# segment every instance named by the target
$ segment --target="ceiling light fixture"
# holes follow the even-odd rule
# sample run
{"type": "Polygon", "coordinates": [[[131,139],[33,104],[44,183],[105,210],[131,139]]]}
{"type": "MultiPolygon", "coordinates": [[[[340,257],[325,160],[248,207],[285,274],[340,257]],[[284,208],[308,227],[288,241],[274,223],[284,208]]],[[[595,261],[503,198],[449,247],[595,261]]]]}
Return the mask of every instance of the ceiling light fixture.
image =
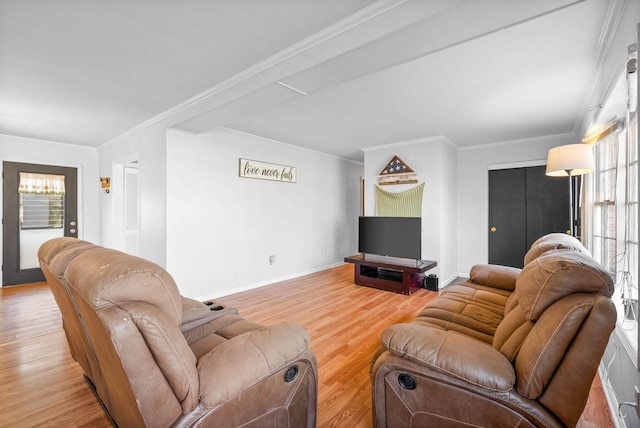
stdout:
{"type": "Polygon", "coordinates": [[[624,127],[625,123],[624,119],[617,117],[604,124],[598,125],[592,125],[585,136],[582,140],[584,144],[592,145],[603,139],[609,135],[621,131],[624,127]]]}
{"type": "Polygon", "coordinates": [[[289,85],[281,81],[277,81],[277,85],[278,84],[286,88],[304,96],[307,96],[308,94],[308,93],[289,85]]]}

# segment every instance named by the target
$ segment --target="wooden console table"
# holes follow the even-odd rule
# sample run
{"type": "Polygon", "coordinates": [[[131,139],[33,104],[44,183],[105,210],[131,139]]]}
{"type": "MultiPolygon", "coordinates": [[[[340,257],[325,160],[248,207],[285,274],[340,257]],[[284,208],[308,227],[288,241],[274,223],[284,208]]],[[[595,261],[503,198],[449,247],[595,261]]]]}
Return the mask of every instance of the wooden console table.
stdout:
{"type": "Polygon", "coordinates": [[[354,282],[358,285],[363,285],[389,291],[410,295],[423,285],[424,272],[437,266],[437,261],[421,260],[414,260],[394,258],[379,256],[359,254],[344,258],[345,262],[354,264],[354,282]]]}

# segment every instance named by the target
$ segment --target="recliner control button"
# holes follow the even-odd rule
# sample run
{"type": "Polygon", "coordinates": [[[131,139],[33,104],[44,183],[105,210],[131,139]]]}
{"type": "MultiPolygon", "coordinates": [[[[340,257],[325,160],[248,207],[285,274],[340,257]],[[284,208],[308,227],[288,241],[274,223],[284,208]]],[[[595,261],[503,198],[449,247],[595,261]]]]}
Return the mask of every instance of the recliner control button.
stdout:
{"type": "Polygon", "coordinates": [[[292,381],[295,380],[298,374],[299,370],[297,365],[295,365],[287,369],[287,370],[284,375],[284,379],[287,383],[292,381]]]}
{"type": "Polygon", "coordinates": [[[417,385],[416,381],[411,375],[403,373],[398,376],[398,381],[400,385],[403,389],[409,390],[413,390],[415,389],[417,385]]]}

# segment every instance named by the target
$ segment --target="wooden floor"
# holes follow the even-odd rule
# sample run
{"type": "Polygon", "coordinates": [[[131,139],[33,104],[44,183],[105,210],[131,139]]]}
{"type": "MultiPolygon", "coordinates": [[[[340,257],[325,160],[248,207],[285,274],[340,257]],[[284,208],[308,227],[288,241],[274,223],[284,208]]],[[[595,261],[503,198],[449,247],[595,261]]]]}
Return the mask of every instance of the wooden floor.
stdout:
{"type": "MultiPolygon", "coordinates": [[[[368,372],[371,357],[378,345],[381,332],[389,325],[408,321],[438,294],[422,289],[409,296],[353,285],[353,265],[344,265],[333,269],[223,298],[224,302],[239,309],[241,316],[266,324],[293,322],[300,324],[309,332],[312,340],[311,347],[317,356],[319,370],[318,413],[317,427],[371,427],[371,390],[368,372]]],[[[66,342],[58,309],[46,283],[0,288],[0,427],[106,427],[111,425],[90,389],[83,379],[80,367],[72,360],[66,342]]],[[[580,428],[613,427],[600,382],[596,379],[584,414],[578,424],[580,428]]]]}

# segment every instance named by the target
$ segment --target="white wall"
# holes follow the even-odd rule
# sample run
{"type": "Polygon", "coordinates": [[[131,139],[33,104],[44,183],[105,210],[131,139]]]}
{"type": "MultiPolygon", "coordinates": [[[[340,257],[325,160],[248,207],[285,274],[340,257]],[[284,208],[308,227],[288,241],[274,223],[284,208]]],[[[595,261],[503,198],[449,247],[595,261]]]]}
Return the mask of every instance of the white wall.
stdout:
{"type": "MultiPolygon", "coordinates": [[[[446,138],[438,137],[428,139],[405,142],[389,145],[364,149],[365,155],[364,177],[365,181],[365,215],[375,215],[375,186],[378,182],[379,174],[392,158],[397,155],[418,174],[418,183],[425,182],[422,210],[422,259],[438,261],[438,266],[427,273],[439,275],[441,285],[456,278],[456,231],[455,220],[456,216],[457,172],[457,153],[453,145],[446,138]]],[[[384,191],[401,192],[413,188],[415,184],[384,186],[384,191]]]]}
{"type": "MultiPolygon", "coordinates": [[[[114,165],[135,158],[139,160],[140,228],[140,256],[166,268],[166,233],[167,229],[166,212],[166,130],[165,123],[159,122],[152,125],[141,127],[113,140],[99,148],[100,161],[99,174],[104,177],[113,177],[114,165]]],[[[114,239],[115,235],[120,236],[123,232],[117,228],[120,223],[114,218],[121,213],[114,212],[114,200],[120,188],[117,181],[112,184],[112,191],[109,195],[101,191],[100,198],[101,203],[100,230],[100,236],[104,246],[120,248],[119,240],[114,239]]]]}
{"type": "MultiPolygon", "coordinates": [[[[42,164],[78,168],[78,237],[96,243],[100,244],[99,231],[99,206],[98,153],[95,148],[60,143],[5,135],[0,135],[0,161],[42,164]]],[[[0,233],[0,244],[3,239],[0,233]]],[[[2,245],[0,245],[0,253],[2,250],[2,245]]]]}
{"type": "Polygon", "coordinates": [[[175,131],[167,131],[167,269],[176,280],[182,293],[187,296],[201,299],[221,296],[323,269],[341,263],[345,257],[357,251],[357,220],[359,213],[359,194],[362,165],[317,152],[225,129],[219,129],[196,135],[175,131]],[[297,183],[274,182],[239,177],[239,158],[248,159],[297,167],[297,183]],[[276,255],[276,264],[269,265],[269,255],[276,255]]]}
{"type": "Polygon", "coordinates": [[[559,135],[555,137],[492,145],[474,148],[460,149],[458,159],[458,182],[457,223],[458,272],[463,275],[467,275],[471,267],[476,264],[488,263],[488,173],[490,165],[501,168],[525,166],[529,163],[546,164],[548,150],[553,147],[568,144],[577,143],[576,137],[559,135]]]}
{"type": "Polygon", "coordinates": [[[442,206],[440,254],[441,254],[441,272],[443,272],[443,280],[447,281],[460,275],[457,269],[458,265],[458,249],[457,245],[458,229],[457,223],[459,182],[458,175],[458,161],[459,153],[449,144],[441,143],[439,147],[441,154],[439,158],[441,183],[440,181],[440,199],[442,206]]]}

